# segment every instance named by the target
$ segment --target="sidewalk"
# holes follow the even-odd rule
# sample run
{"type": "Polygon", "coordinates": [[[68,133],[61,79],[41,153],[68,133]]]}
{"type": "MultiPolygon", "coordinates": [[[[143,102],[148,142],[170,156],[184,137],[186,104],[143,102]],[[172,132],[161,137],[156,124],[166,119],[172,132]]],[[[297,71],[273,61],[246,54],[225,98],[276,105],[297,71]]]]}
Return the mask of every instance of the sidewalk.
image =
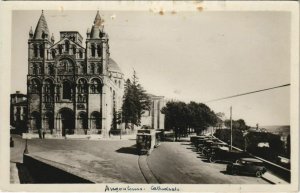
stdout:
{"type": "Polygon", "coordinates": [[[16,163],[12,162],[10,162],[10,183],[13,184],[20,184],[20,181],[18,173],[18,169],[16,165],[16,163]]]}
{"type": "Polygon", "coordinates": [[[289,183],[274,175],[269,172],[267,172],[262,176],[262,180],[263,179],[267,181],[272,184],[289,184],[289,183]]]}

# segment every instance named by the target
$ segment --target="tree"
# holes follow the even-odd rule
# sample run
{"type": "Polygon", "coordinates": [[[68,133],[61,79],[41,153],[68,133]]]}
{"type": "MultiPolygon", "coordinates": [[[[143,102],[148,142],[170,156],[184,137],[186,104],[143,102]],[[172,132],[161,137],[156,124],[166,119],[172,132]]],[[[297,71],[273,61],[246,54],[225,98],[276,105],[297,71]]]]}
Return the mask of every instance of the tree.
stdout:
{"type": "Polygon", "coordinates": [[[190,113],[189,116],[189,121],[190,127],[194,128],[197,134],[199,134],[208,127],[211,126],[216,126],[217,122],[217,117],[215,113],[206,105],[202,103],[190,102],[188,105],[190,113]]]}
{"type": "Polygon", "coordinates": [[[121,122],[121,119],[120,114],[118,111],[117,113],[114,107],[113,112],[113,117],[111,125],[111,130],[117,130],[118,128],[117,129],[118,124],[122,123],[121,122]]]}
{"type": "Polygon", "coordinates": [[[181,134],[186,133],[186,131],[188,127],[188,123],[189,111],[187,106],[184,102],[180,102],[170,101],[168,102],[167,102],[166,106],[162,108],[161,112],[164,114],[165,114],[165,123],[166,127],[173,130],[175,134],[175,140],[179,139],[178,138],[181,134]]]}
{"type": "Polygon", "coordinates": [[[150,99],[146,92],[138,81],[135,70],[132,78],[132,82],[130,79],[127,79],[125,85],[125,89],[123,98],[122,113],[122,120],[125,124],[125,128],[129,128],[133,129],[134,125],[139,126],[141,122],[141,117],[145,110],[149,110],[150,108],[150,99]]]}
{"type": "Polygon", "coordinates": [[[187,133],[187,128],[193,128],[198,135],[205,129],[210,126],[215,126],[217,123],[217,117],[213,111],[209,107],[202,103],[191,102],[188,104],[178,101],[169,101],[166,105],[161,111],[165,116],[165,124],[166,128],[172,129],[175,133],[175,137],[182,135],[187,133]]]}
{"type": "MultiPolygon", "coordinates": [[[[250,127],[251,126],[246,125],[245,121],[243,119],[240,119],[236,120],[232,120],[232,128],[235,129],[239,130],[244,131],[248,130],[250,127]]],[[[231,120],[225,120],[225,125],[226,127],[230,127],[231,122],[229,121],[231,120]]]]}

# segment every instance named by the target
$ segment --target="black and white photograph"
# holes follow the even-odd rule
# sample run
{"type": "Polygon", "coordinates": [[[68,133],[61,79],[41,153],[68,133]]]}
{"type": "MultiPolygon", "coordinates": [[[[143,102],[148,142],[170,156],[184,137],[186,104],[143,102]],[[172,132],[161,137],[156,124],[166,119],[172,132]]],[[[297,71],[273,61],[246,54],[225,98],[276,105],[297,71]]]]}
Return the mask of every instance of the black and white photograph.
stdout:
{"type": "Polygon", "coordinates": [[[260,2],[245,4],[219,2],[211,3],[199,1],[181,2],[132,2],[87,2],[58,3],[30,3],[23,6],[13,3],[3,6],[5,16],[1,21],[1,27],[6,17],[9,24],[1,33],[10,32],[2,40],[9,50],[1,65],[1,95],[6,101],[1,112],[7,112],[1,125],[5,135],[0,136],[6,143],[0,151],[7,161],[5,168],[6,186],[3,190],[16,190],[31,191],[44,186],[56,191],[82,191],[128,192],[179,191],[237,190],[270,191],[298,190],[299,83],[298,10],[293,8],[294,2],[260,2]]]}

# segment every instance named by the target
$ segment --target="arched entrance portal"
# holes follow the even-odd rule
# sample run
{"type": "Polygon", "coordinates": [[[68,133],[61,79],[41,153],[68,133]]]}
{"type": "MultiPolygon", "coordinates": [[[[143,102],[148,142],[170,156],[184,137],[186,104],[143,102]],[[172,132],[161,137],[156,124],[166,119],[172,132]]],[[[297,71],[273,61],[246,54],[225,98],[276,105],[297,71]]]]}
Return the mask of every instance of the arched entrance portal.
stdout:
{"type": "Polygon", "coordinates": [[[31,118],[31,128],[34,130],[40,130],[41,126],[41,122],[40,115],[39,113],[35,111],[36,112],[32,112],[31,115],[30,120],[31,118]]]}
{"type": "Polygon", "coordinates": [[[101,132],[102,123],[101,114],[100,112],[96,111],[95,111],[91,113],[91,119],[90,117],[91,125],[91,129],[93,130],[97,130],[99,134],[99,132],[101,132]]]}
{"type": "Polygon", "coordinates": [[[65,136],[67,134],[74,134],[75,122],[75,118],[74,113],[71,109],[67,108],[64,108],[59,111],[61,120],[61,124],[62,136],[65,136]]]}

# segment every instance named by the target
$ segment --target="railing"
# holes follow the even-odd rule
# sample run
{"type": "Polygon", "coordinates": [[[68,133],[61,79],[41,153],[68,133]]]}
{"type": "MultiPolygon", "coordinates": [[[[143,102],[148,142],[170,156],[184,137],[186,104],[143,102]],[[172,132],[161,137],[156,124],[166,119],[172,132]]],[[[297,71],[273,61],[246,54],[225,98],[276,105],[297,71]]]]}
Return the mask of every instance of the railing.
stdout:
{"type": "MultiPolygon", "coordinates": [[[[272,173],[279,177],[288,182],[290,182],[291,178],[291,171],[288,169],[274,163],[264,159],[256,156],[248,152],[247,152],[249,155],[264,162],[265,165],[268,169],[272,173]]],[[[234,146],[232,146],[232,148],[240,151],[244,151],[243,150],[234,146]]],[[[223,142],[223,141],[218,138],[219,140],[223,142]]],[[[214,137],[216,138],[215,135],[214,137]]]]}

